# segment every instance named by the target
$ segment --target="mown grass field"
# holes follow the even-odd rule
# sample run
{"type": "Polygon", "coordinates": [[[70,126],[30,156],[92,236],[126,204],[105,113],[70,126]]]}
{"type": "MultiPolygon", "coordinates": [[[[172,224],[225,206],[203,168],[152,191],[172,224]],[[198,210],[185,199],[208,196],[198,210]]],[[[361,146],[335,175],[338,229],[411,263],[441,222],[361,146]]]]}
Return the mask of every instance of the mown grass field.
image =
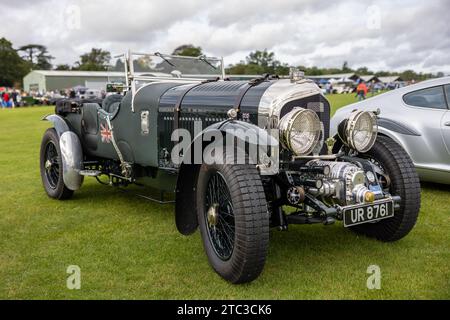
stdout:
{"type": "MultiPolygon", "coordinates": [[[[157,205],[132,195],[100,184],[89,178],[72,200],[61,202],[49,199],[42,188],[39,172],[39,148],[42,135],[49,124],[40,120],[43,115],[53,112],[51,107],[34,107],[0,111],[0,299],[450,299],[450,187],[441,185],[424,184],[422,192],[422,208],[417,226],[409,236],[397,243],[383,243],[356,235],[342,227],[341,222],[331,226],[291,226],[289,232],[271,231],[270,249],[265,269],[260,278],[250,284],[236,286],[227,283],[212,271],[203,250],[198,232],[190,237],[181,236],[174,226],[173,205],[157,205]],[[381,290],[369,290],[366,286],[368,265],[380,265],[382,276],[381,290]],[[81,269],[81,290],[68,290],[66,286],[68,265],[78,265],[81,269]]],[[[330,96],[334,109],[354,101],[353,95],[330,96]]]]}

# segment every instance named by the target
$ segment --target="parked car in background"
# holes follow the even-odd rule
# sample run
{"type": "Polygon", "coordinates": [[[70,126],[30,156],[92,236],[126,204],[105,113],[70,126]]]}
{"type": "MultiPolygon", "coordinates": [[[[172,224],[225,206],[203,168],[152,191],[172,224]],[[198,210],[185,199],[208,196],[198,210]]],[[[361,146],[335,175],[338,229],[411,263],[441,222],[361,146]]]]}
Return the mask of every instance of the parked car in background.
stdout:
{"type": "Polygon", "coordinates": [[[405,87],[409,84],[406,82],[402,81],[400,82],[395,82],[389,83],[386,85],[386,89],[389,90],[393,90],[405,87]]]}
{"type": "Polygon", "coordinates": [[[389,137],[402,145],[412,159],[422,181],[450,184],[450,76],[423,82],[398,89],[355,104],[350,105],[338,110],[331,122],[331,132],[336,134],[340,122],[355,109],[368,111],[380,109],[379,122],[378,120],[379,134],[389,137]]]}
{"type": "Polygon", "coordinates": [[[93,89],[85,89],[87,90],[80,91],[78,92],[78,96],[81,100],[96,99],[101,99],[103,98],[103,94],[101,90],[93,89]]]}
{"type": "Polygon", "coordinates": [[[45,104],[50,105],[56,105],[58,101],[68,98],[58,93],[56,93],[49,97],[46,97],[45,104]]]}
{"type": "Polygon", "coordinates": [[[386,90],[386,86],[384,84],[380,83],[374,83],[373,85],[373,89],[371,86],[370,91],[372,92],[379,93],[384,90],[386,90]]]}
{"type": "Polygon", "coordinates": [[[335,82],[331,82],[332,86],[332,93],[337,94],[352,93],[355,87],[355,83],[352,81],[337,81],[335,82]]]}

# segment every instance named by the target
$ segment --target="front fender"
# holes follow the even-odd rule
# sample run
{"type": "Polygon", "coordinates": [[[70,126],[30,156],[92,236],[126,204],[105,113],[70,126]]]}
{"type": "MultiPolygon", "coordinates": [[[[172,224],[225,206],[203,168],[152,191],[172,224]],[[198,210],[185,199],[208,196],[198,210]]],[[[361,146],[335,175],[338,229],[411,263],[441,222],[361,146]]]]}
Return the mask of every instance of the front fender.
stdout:
{"type": "Polygon", "coordinates": [[[212,141],[204,140],[204,136],[215,136],[211,133],[220,132],[223,137],[232,137],[237,142],[237,146],[248,146],[249,150],[255,151],[254,154],[249,154],[254,164],[257,165],[262,175],[274,175],[278,173],[279,169],[279,149],[278,130],[274,130],[270,133],[251,123],[237,120],[227,120],[213,124],[196,135],[184,154],[181,163],[188,164],[202,164],[204,158],[193,154],[201,152],[212,141]]]}
{"type": "Polygon", "coordinates": [[[269,175],[273,175],[277,174],[279,169],[278,160],[279,151],[278,146],[278,140],[266,131],[253,124],[236,120],[227,120],[212,125],[201,132],[195,137],[184,154],[182,160],[177,181],[175,213],[176,223],[177,228],[180,233],[186,235],[192,234],[197,229],[198,225],[196,210],[198,205],[196,202],[196,189],[198,173],[202,163],[197,163],[193,151],[203,151],[209,141],[203,141],[205,135],[218,130],[224,137],[227,133],[231,135],[243,144],[253,145],[259,154],[265,153],[267,155],[267,147],[270,146],[270,165],[258,163],[257,164],[261,174],[269,175]],[[239,133],[252,131],[252,134],[240,135],[239,133]]]}
{"type": "Polygon", "coordinates": [[[61,153],[63,172],[63,178],[65,186],[69,189],[74,191],[79,189],[83,182],[83,176],[79,174],[83,167],[83,150],[79,138],[75,133],[71,131],[66,121],[61,116],[55,115],[50,115],[43,118],[43,120],[51,121],[59,137],[59,145],[61,153]]]}

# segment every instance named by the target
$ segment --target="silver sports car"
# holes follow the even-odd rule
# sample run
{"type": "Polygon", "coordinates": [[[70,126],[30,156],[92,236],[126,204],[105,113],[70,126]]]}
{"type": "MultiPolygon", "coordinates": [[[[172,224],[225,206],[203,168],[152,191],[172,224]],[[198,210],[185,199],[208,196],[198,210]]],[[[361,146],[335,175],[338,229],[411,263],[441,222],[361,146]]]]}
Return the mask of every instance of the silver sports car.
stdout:
{"type": "Polygon", "coordinates": [[[401,145],[408,152],[414,163],[422,181],[426,181],[450,184],[450,76],[423,82],[392,91],[339,109],[331,121],[331,133],[336,135],[338,124],[354,110],[380,110],[378,123],[379,129],[379,134],[388,136],[401,145]]]}

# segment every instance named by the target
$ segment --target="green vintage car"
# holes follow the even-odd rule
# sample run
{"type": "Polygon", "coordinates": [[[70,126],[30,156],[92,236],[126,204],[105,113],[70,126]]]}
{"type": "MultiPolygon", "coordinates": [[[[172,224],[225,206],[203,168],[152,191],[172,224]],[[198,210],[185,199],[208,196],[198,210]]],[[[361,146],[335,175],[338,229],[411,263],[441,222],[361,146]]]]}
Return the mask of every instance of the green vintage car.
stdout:
{"type": "MultiPolygon", "coordinates": [[[[54,114],[44,117],[55,126],[45,132],[41,145],[40,166],[44,189],[50,197],[61,200],[70,198],[81,186],[85,177],[92,177],[111,186],[127,187],[134,184],[156,188],[166,196],[153,200],[163,203],[174,199],[176,225],[181,234],[188,235],[200,229],[206,254],[214,270],[231,283],[244,283],[256,279],[263,269],[268,250],[270,228],[287,230],[289,224],[333,224],[338,221],[351,230],[384,241],[396,241],[407,235],[416,223],[420,205],[420,187],[418,177],[410,158],[397,143],[385,136],[377,134],[377,110],[361,112],[356,110],[341,122],[336,136],[329,137],[330,105],[318,87],[293,68],[290,77],[283,79],[269,75],[248,79],[235,80],[225,75],[223,59],[206,57],[183,57],[157,53],[141,54],[129,52],[116,58],[115,71],[122,69],[125,81],[124,91],[109,95],[102,101],[88,101],[65,100],[58,103],[54,114]]],[[[148,199],[151,193],[142,193],[148,199]]]]}

